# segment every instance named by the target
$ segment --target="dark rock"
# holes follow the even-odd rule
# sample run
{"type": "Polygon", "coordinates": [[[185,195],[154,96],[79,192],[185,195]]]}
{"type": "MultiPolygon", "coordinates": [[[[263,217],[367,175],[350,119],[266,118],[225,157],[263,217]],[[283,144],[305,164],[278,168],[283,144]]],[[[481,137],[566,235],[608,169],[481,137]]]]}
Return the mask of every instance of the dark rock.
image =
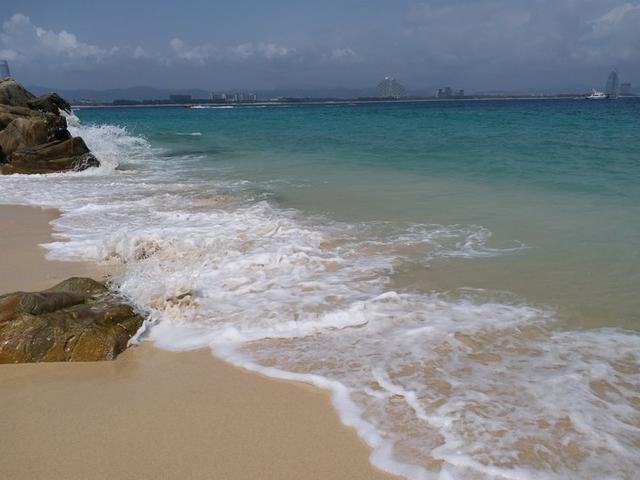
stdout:
{"type": "Polygon", "coordinates": [[[17,118],[15,115],[13,115],[6,113],[1,110],[0,111],[0,131],[4,130],[5,128],[17,118]]]}
{"type": "Polygon", "coordinates": [[[48,114],[47,117],[47,141],[62,140],[66,139],[71,138],[71,135],[67,128],[67,122],[65,117],[48,114]]]}
{"type": "Polygon", "coordinates": [[[7,156],[7,161],[0,166],[0,174],[42,174],[66,171],[80,171],[92,167],[96,167],[101,164],[91,153],[84,142],[79,136],[63,140],[58,140],[33,147],[23,148],[14,151],[11,155],[7,156]]]}
{"type": "Polygon", "coordinates": [[[141,328],[143,320],[131,307],[114,296],[104,285],[87,278],[71,278],[50,289],[35,293],[18,292],[0,296],[0,363],[14,363],[52,361],[85,361],[112,360],[127,347],[128,341],[141,328]]]}
{"type": "Polygon", "coordinates": [[[55,93],[51,93],[28,100],[27,104],[31,109],[50,113],[56,115],[60,115],[60,109],[71,114],[71,107],[68,102],[55,93]]]}

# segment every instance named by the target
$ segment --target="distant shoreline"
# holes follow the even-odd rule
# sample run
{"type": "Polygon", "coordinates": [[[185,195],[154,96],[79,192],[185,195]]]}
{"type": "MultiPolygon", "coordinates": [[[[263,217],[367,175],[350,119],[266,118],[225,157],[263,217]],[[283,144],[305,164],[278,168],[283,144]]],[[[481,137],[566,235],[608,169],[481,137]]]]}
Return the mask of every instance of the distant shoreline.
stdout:
{"type": "MultiPolygon", "coordinates": [[[[399,104],[445,102],[505,101],[519,101],[528,100],[533,101],[542,100],[586,100],[585,95],[574,95],[532,96],[513,96],[440,98],[381,99],[375,100],[352,99],[336,100],[264,101],[224,103],[210,103],[205,100],[186,103],[165,103],[143,104],[139,103],[125,104],[100,103],[92,104],[70,104],[74,108],[149,108],[164,107],[191,108],[195,106],[202,106],[206,109],[211,109],[229,107],[255,107],[311,105],[358,105],[381,104],[399,104]]],[[[623,100],[640,98],[640,96],[626,96],[617,98],[623,100]]]]}

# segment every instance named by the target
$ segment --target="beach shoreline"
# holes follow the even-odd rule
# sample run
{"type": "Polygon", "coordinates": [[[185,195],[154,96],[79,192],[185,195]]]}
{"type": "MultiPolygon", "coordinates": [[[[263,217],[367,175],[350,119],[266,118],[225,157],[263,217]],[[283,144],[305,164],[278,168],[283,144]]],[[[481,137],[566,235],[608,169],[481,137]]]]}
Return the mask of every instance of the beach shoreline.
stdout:
{"type": "Polygon", "coordinates": [[[3,273],[0,277],[0,295],[15,291],[35,291],[49,288],[61,281],[72,276],[83,276],[102,281],[113,272],[113,268],[100,266],[89,262],[69,262],[46,259],[46,250],[40,245],[55,241],[50,223],[60,216],[60,212],[55,209],[46,209],[34,206],[10,205],[0,205],[0,226],[2,233],[0,240],[0,266],[3,273]]]}
{"type": "MultiPolygon", "coordinates": [[[[353,430],[342,424],[331,404],[330,394],[309,385],[273,379],[232,366],[214,357],[208,349],[186,352],[167,352],[145,343],[125,351],[117,360],[109,362],[0,365],[0,449],[3,453],[3,470],[9,479],[185,478],[362,479],[395,478],[374,468],[368,461],[369,449],[353,430]]],[[[3,273],[0,277],[0,294],[21,290],[38,290],[50,287],[69,276],[89,276],[101,281],[110,271],[89,263],[49,261],[40,245],[52,240],[50,223],[59,215],[58,211],[32,207],[2,205],[0,209],[0,263],[3,273]]]]}
{"type": "MultiPolygon", "coordinates": [[[[100,103],[92,104],[75,103],[71,105],[73,109],[112,108],[118,109],[135,108],[165,108],[169,107],[182,108],[204,107],[209,108],[259,107],[298,106],[354,106],[396,104],[444,103],[461,102],[522,101],[569,100],[585,100],[587,94],[576,93],[561,95],[503,96],[483,96],[451,97],[439,98],[435,97],[421,98],[408,98],[386,99],[382,98],[368,99],[357,99],[305,100],[299,99],[295,101],[271,101],[237,102],[219,103],[194,101],[186,103],[142,103],[124,104],[100,103]]],[[[621,99],[634,99],[638,96],[628,96],[621,99]]]]}

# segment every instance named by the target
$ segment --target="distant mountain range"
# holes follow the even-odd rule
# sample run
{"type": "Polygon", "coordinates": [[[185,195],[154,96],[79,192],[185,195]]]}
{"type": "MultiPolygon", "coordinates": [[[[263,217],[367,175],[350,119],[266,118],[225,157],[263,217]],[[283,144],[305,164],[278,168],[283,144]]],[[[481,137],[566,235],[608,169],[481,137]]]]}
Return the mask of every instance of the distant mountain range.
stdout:
{"type": "MultiPolygon", "coordinates": [[[[38,86],[27,86],[31,92],[38,95],[54,91],[71,102],[82,100],[88,100],[100,102],[112,102],[116,100],[133,100],[137,101],[148,100],[159,100],[168,99],[170,95],[190,95],[194,99],[209,99],[210,91],[199,89],[168,89],[145,86],[140,86],[100,90],[90,89],[60,89],[38,86]]],[[[346,88],[342,87],[322,88],[283,87],[278,89],[251,91],[263,99],[282,97],[335,98],[354,98],[373,95],[374,90],[365,88],[346,88]]],[[[245,89],[214,91],[217,93],[228,93],[249,92],[245,89]]]]}
{"type": "Polygon", "coordinates": [[[170,95],[179,94],[183,94],[190,95],[194,98],[204,99],[209,97],[209,92],[201,89],[162,89],[144,86],[137,86],[131,87],[100,90],[88,89],[59,89],[47,87],[35,86],[29,86],[26,88],[36,95],[40,95],[54,91],[64,98],[70,101],[89,100],[100,102],[111,102],[115,100],[157,100],[168,99],[170,95]]]}

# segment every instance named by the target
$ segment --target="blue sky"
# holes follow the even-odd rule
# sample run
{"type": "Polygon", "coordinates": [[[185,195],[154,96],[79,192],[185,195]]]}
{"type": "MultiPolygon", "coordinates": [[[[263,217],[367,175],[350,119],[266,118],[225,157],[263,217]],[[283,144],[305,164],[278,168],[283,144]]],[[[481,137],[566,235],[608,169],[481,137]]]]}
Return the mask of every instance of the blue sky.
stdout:
{"type": "Polygon", "coordinates": [[[422,1],[387,0],[261,1],[167,1],[51,2],[24,0],[0,11],[0,58],[9,58],[14,75],[26,83],[62,88],[105,88],[145,85],[172,88],[198,87],[208,89],[266,89],[290,86],[303,87],[326,86],[369,87],[386,75],[393,75],[415,92],[446,85],[469,90],[558,89],[601,85],[610,69],[618,68],[622,78],[640,84],[640,1],[598,0],[440,0],[422,1]]]}

